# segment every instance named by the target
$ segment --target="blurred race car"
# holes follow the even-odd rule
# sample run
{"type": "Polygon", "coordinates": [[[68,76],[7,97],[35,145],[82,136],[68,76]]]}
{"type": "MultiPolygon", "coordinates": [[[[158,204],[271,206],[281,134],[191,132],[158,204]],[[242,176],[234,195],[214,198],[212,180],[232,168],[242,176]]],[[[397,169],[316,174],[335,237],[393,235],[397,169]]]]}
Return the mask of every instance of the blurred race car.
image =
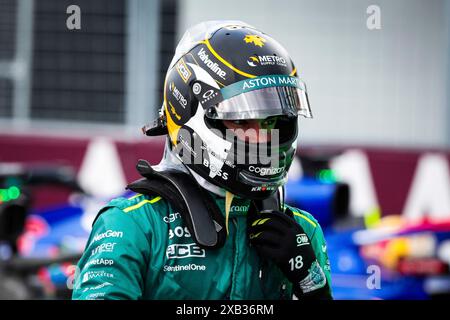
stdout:
{"type": "Polygon", "coordinates": [[[91,224],[98,210],[107,200],[95,198],[83,191],[77,182],[76,176],[72,168],[45,165],[33,166],[27,166],[16,164],[0,164],[0,299],[28,299],[67,298],[70,294],[70,286],[75,270],[74,266],[80,257],[90,232],[91,224]],[[33,207],[33,191],[50,186],[67,189],[71,195],[66,204],[54,205],[39,209],[33,207]]]}
{"type": "Polygon", "coordinates": [[[335,299],[424,299],[450,297],[450,221],[418,221],[411,223],[398,216],[389,216],[381,218],[381,213],[378,209],[368,213],[362,218],[353,217],[349,211],[350,188],[345,183],[339,180],[329,166],[330,160],[337,154],[314,154],[310,156],[299,157],[304,173],[289,180],[286,189],[286,202],[313,213],[324,230],[331,267],[333,295],[335,299]]]}

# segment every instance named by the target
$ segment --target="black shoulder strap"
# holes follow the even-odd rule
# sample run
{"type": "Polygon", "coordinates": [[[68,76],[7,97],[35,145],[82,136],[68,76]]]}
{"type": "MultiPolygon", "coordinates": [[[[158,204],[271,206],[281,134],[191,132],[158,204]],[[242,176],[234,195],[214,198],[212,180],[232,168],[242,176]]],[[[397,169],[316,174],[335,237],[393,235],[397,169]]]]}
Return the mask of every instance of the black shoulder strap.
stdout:
{"type": "Polygon", "coordinates": [[[183,172],[172,169],[161,171],[154,170],[146,160],[138,160],[137,169],[143,177],[127,186],[126,188],[139,193],[148,194],[156,194],[161,196],[167,200],[181,215],[195,241],[202,247],[207,248],[218,248],[223,246],[226,238],[225,222],[222,214],[211,195],[199,186],[191,176],[183,172]]]}

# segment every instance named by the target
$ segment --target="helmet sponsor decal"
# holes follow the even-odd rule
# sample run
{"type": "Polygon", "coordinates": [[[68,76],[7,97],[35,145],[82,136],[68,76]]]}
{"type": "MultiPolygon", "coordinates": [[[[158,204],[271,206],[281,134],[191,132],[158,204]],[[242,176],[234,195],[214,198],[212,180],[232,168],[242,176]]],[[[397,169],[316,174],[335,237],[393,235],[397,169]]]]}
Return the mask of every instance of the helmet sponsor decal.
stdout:
{"type": "Polygon", "coordinates": [[[225,140],[221,137],[215,134],[211,134],[211,129],[207,127],[204,118],[204,112],[202,108],[197,108],[196,114],[192,117],[189,120],[185,125],[197,134],[199,138],[203,141],[205,145],[213,147],[218,157],[217,158],[212,156],[209,157],[208,166],[213,165],[216,170],[210,170],[209,177],[213,178],[220,172],[225,162],[219,159],[227,159],[228,153],[232,146],[232,142],[225,140]]]}
{"type": "Polygon", "coordinates": [[[171,91],[173,96],[179,103],[183,108],[186,108],[187,104],[187,100],[181,93],[175,85],[174,82],[171,82],[169,86],[169,90],[171,91]]]}
{"type": "Polygon", "coordinates": [[[270,168],[250,166],[249,169],[250,172],[254,172],[260,175],[261,176],[269,175],[273,175],[278,174],[284,171],[284,167],[270,167],[270,168]]]}
{"type": "Polygon", "coordinates": [[[255,45],[256,46],[263,47],[265,43],[267,40],[262,37],[258,35],[246,35],[244,39],[243,40],[247,43],[251,43],[255,45]]]}
{"type": "Polygon", "coordinates": [[[168,102],[170,106],[170,110],[171,114],[173,114],[179,121],[181,118],[181,116],[177,113],[175,108],[169,100],[168,102]]]}
{"type": "Polygon", "coordinates": [[[226,80],[226,72],[220,67],[218,63],[211,60],[203,47],[198,52],[197,54],[201,61],[212,71],[221,78],[221,79],[226,80]]]}
{"type": "Polygon", "coordinates": [[[216,167],[216,166],[206,159],[203,159],[203,165],[208,168],[210,169],[210,173],[213,173],[215,177],[216,175],[220,177],[224,180],[228,180],[228,174],[227,172],[223,172],[221,169],[216,167]]]}
{"type": "Polygon", "coordinates": [[[202,89],[201,84],[197,82],[195,84],[194,82],[193,89],[193,93],[197,95],[200,94],[200,93],[202,89]]]}
{"type": "MultiPolygon", "coordinates": [[[[182,154],[183,156],[183,161],[185,164],[187,159],[188,163],[190,163],[190,157],[186,157],[185,153],[181,150],[185,150],[196,159],[198,158],[198,153],[193,149],[191,145],[192,141],[186,141],[186,140],[183,134],[186,130],[182,129],[180,129],[178,137],[178,139],[181,145],[178,145],[182,147],[176,147],[179,148],[183,148],[185,149],[180,149],[179,152],[183,152],[182,154]]],[[[188,132],[186,132],[186,137],[189,137],[188,132]]],[[[195,143],[194,146],[195,148],[195,143]]]]}
{"type": "Polygon", "coordinates": [[[284,67],[288,66],[285,58],[274,55],[254,55],[247,58],[247,64],[252,67],[271,65],[275,65],[284,67]]]}
{"type": "Polygon", "coordinates": [[[200,147],[201,149],[207,151],[208,155],[216,158],[228,166],[234,169],[236,167],[233,163],[233,162],[227,159],[225,159],[221,157],[210,147],[202,144],[200,147]]]}
{"type": "Polygon", "coordinates": [[[284,87],[282,86],[294,87],[304,89],[301,85],[300,80],[296,77],[284,75],[267,75],[245,80],[239,81],[220,89],[224,100],[243,93],[255,90],[271,87],[284,87]]]}
{"type": "Polygon", "coordinates": [[[192,87],[192,90],[195,96],[202,105],[203,107],[208,106],[216,105],[218,103],[223,100],[219,89],[209,85],[210,84],[199,82],[195,82],[192,87]]]}
{"type": "Polygon", "coordinates": [[[250,56],[247,61],[247,64],[252,67],[256,67],[260,65],[260,62],[258,57],[256,56],[250,56]]]}
{"type": "Polygon", "coordinates": [[[268,191],[273,191],[277,189],[277,186],[262,186],[258,187],[254,187],[250,190],[253,192],[268,191]]]}
{"type": "Polygon", "coordinates": [[[176,65],[176,69],[181,77],[185,83],[188,83],[188,81],[190,78],[192,74],[191,72],[186,65],[183,59],[180,59],[176,65]]]}

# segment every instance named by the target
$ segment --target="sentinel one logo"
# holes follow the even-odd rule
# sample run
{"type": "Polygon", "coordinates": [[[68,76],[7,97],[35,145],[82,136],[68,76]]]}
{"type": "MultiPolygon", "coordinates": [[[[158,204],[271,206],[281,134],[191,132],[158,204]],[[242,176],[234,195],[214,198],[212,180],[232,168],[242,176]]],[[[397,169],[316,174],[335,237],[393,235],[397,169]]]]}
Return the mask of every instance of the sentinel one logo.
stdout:
{"type": "Polygon", "coordinates": [[[206,266],[205,265],[189,264],[187,265],[179,265],[171,266],[165,265],[163,269],[164,272],[168,272],[187,271],[204,271],[206,270],[206,266]]]}
{"type": "Polygon", "coordinates": [[[202,47],[198,53],[199,58],[203,61],[208,68],[215,73],[221,78],[225,80],[226,72],[221,69],[217,63],[210,60],[208,55],[202,47]]]}

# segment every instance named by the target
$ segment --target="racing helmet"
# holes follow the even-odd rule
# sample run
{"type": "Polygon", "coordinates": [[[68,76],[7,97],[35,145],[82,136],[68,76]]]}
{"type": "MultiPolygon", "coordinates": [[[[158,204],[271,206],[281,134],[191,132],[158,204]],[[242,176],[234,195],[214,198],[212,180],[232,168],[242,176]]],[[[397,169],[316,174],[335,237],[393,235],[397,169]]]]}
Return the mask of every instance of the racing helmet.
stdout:
{"type": "Polygon", "coordinates": [[[207,21],[199,24],[187,30],[178,45],[166,75],[164,86],[164,99],[159,118],[153,124],[142,128],[147,135],[166,133],[173,151],[183,164],[207,181],[235,195],[251,199],[266,199],[287,181],[287,174],[296,151],[298,130],[297,125],[297,116],[312,117],[305,84],[298,78],[296,69],[286,50],[272,37],[241,21],[207,21]],[[270,131],[272,138],[264,143],[251,142],[247,139],[242,140],[224,125],[224,121],[243,121],[255,119],[263,119],[276,117],[276,123],[270,131]]]}

